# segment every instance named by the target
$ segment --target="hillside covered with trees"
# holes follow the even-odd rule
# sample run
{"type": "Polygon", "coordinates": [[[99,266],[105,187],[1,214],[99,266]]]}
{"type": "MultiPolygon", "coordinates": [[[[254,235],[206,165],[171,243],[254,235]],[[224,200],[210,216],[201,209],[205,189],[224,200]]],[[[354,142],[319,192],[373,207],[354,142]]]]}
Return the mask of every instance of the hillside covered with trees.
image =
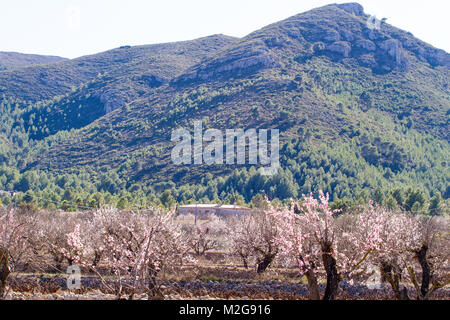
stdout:
{"type": "Polygon", "coordinates": [[[109,205],[123,209],[156,205],[170,207],[177,203],[216,202],[258,205],[264,195],[274,201],[284,201],[321,190],[330,194],[334,208],[348,209],[371,200],[392,209],[400,207],[413,213],[434,214],[448,213],[450,193],[449,149],[450,83],[450,55],[423,42],[409,33],[383,22],[379,30],[367,27],[368,16],[360,5],[352,3],[321,7],[270,25],[239,39],[220,35],[182,42],[134,47],[126,46],[91,56],[0,72],[0,190],[23,192],[11,200],[8,194],[1,197],[4,204],[16,201],[39,207],[55,207],[72,210],[109,205]],[[182,127],[192,131],[194,121],[202,120],[204,129],[280,129],[281,170],[275,176],[263,176],[254,165],[221,166],[175,166],[170,159],[172,130],[182,127]]]}

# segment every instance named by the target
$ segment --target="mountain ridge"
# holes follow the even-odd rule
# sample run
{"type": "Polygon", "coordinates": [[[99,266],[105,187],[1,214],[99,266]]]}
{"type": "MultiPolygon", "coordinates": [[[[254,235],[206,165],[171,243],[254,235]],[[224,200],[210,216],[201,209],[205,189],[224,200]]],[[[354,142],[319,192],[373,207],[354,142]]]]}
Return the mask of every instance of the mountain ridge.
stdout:
{"type": "Polygon", "coordinates": [[[14,93],[14,98],[28,102],[33,102],[49,99],[62,94],[66,94],[72,90],[72,87],[81,85],[93,80],[100,74],[111,72],[113,70],[122,68],[124,64],[133,62],[133,60],[150,57],[160,53],[165,54],[172,49],[178,50],[175,48],[196,43],[207,46],[208,40],[226,43],[232,41],[233,37],[218,35],[215,35],[190,41],[186,41],[130,47],[132,46],[125,46],[113,49],[97,54],[89,55],[44,66],[32,66],[25,70],[17,70],[0,73],[0,80],[3,85],[0,89],[0,95],[14,93]],[[8,86],[13,86],[17,87],[26,83],[43,83],[38,89],[50,87],[53,90],[36,90],[31,92],[9,89],[8,86]],[[9,85],[5,87],[6,82],[9,85]]]}
{"type": "Polygon", "coordinates": [[[47,55],[27,54],[15,52],[4,52],[0,51],[0,71],[15,69],[35,65],[42,65],[54,63],[66,60],[68,59],[56,56],[47,55]]]}

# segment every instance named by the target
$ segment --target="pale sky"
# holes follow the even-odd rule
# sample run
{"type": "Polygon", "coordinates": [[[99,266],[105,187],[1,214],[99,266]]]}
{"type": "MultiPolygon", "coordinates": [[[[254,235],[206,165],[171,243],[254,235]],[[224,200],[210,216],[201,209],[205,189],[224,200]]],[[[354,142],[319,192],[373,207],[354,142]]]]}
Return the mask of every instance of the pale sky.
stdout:
{"type": "MultiPolygon", "coordinates": [[[[149,0],[0,0],[0,51],[12,51],[26,53],[56,55],[71,58],[96,53],[125,45],[136,45],[188,40],[215,34],[223,34],[240,37],[267,25],[319,6],[337,2],[342,3],[352,1],[314,0],[163,0],[156,1],[149,0]]],[[[366,13],[375,15],[379,18],[388,18],[388,23],[411,32],[420,39],[450,53],[450,19],[449,15],[450,0],[360,0],[359,3],[363,5],[366,13]]]]}

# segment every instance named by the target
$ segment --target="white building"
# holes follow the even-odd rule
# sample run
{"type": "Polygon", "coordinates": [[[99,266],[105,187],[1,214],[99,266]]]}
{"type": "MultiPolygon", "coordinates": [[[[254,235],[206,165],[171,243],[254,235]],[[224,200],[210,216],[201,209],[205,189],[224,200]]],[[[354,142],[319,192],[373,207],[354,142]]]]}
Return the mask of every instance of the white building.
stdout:
{"type": "Polygon", "coordinates": [[[208,204],[192,204],[188,205],[180,206],[179,210],[179,214],[192,214],[198,217],[207,217],[212,214],[223,217],[233,215],[239,215],[247,213],[252,209],[236,205],[230,205],[208,204]]]}

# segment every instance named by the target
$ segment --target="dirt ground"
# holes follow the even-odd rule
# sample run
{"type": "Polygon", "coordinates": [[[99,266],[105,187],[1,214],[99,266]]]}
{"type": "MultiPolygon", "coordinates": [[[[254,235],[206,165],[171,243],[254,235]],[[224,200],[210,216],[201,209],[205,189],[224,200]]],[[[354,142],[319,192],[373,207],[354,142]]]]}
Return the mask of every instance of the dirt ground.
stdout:
{"type": "MultiPolygon", "coordinates": [[[[174,300],[292,300],[303,300],[308,299],[308,287],[304,278],[299,276],[295,270],[273,268],[263,274],[259,275],[253,270],[235,266],[210,266],[200,267],[184,267],[175,274],[161,274],[158,283],[160,294],[159,299],[174,300]]],[[[67,289],[67,276],[59,274],[15,274],[9,278],[7,300],[113,300],[117,297],[103,285],[99,278],[93,275],[84,275],[81,280],[81,290],[71,291],[67,289]]],[[[388,284],[379,283],[376,289],[369,289],[363,279],[351,284],[341,280],[338,298],[340,300],[390,300],[395,298],[388,284]]],[[[438,300],[450,300],[450,288],[445,288],[438,291],[432,298],[438,300]]],[[[135,300],[146,300],[149,296],[145,293],[134,295],[135,300]]],[[[325,288],[325,282],[323,278],[319,288],[323,294],[325,288]]],[[[409,287],[410,297],[414,297],[414,289],[409,287]]]]}

